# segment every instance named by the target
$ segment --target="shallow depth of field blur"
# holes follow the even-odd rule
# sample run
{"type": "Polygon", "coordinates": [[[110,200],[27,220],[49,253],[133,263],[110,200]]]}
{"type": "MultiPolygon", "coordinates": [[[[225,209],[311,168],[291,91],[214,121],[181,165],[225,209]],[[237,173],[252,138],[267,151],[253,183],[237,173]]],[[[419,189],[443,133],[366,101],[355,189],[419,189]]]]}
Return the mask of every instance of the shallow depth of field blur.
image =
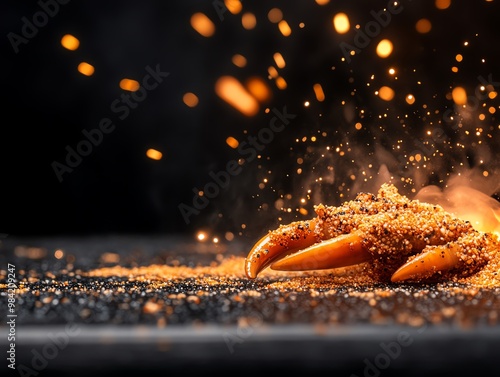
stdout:
{"type": "Polygon", "coordinates": [[[202,242],[254,241],[264,232],[282,223],[314,216],[313,206],[321,202],[334,205],[353,198],[358,191],[376,191],[382,182],[393,181],[404,195],[441,203],[491,231],[499,231],[500,122],[499,117],[500,55],[498,51],[498,1],[341,1],[337,0],[271,1],[154,1],[67,2],[45,10],[37,3],[3,2],[1,12],[3,41],[1,58],[3,87],[0,159],[3,201],[0,231],[3,235],[158,234],[181,234],[202,242]]]}

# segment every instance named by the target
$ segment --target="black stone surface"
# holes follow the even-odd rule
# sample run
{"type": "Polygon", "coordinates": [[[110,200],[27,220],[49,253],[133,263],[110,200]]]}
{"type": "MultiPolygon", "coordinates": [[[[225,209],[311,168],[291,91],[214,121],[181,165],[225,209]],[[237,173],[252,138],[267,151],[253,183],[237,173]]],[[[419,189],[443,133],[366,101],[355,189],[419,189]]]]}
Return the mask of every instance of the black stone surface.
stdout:
{"type": "MultiPolygon", "coordinates": [[[[277,289],[275,283],[288,278],[250,280],[243,278],[212,277],[216,281],[205,286],[196,278],[178,279],[154,288],[151,281],[130,280],[126,277],[87,277],[84,272],[114,264],[103,261],[104,252],[119,255],[119,265],[129,267],[156,264],[207,265],[218,260],[218,254],[244,256],[248,246],[235,242],[215,247],[175,237],[121,236],[100,237],[19,239],[11,237],[2,240],[0,257],[2,285],[6,283],[8,262],[15,266],[17,279],[26,290],[16,293],[16,363],[18,375],[108,375],[115,373],[126,375],[186,375],[278,372],[291,374],[361,376],[415,376],[424,374],[500,372],[497,358],[500,341],[500,329],[497,316],[500,310],[499,289],[483,289],[475,291],[473,296],[463,287],[455,285],[393,285],[379,284],[372,287],[345,286],[328,295],[324,288],[312,293],[308,290],[277,289]],[[161,303],[160,310],[146,311],[147,302],[161,303]],[[239,301],[238,296],[250,291],[259,293],[239,301]],[[64,250],[64,259],[54,258],[54,251],[64,250]],[[392,293],[386,296],[374,294],[379,291],[392,293]],[[366,298],[375,295],[376,303],[366,298]]],[[[2,289],[0,306],[5,316],[0,329],[2,352],[9,351],[6,285],[2,289]]],[[[8,361],[4,359],[3,369],[7,369],[8,361]]]]}

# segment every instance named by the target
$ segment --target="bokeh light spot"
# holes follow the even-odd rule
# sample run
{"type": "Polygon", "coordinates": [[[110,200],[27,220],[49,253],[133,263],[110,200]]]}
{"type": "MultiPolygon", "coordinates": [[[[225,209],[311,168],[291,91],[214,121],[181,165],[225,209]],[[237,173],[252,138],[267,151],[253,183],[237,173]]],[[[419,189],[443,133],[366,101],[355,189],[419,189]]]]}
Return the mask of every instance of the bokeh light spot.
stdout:
{"type": "Polygon", "coordinates": [[[80,43],[78,39],[72,35],[68,34],[67,34],[63,36],[61,40],[61,45],[65,48],[72,51],[76,50],[79,46],[80,43]]]}

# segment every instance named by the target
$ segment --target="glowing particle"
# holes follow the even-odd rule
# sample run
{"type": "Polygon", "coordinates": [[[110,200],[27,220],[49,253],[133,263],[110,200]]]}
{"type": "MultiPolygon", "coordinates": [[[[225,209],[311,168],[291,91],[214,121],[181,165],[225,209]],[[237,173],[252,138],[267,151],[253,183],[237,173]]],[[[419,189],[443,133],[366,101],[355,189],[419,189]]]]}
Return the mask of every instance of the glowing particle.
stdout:
{"type": "Polygon", "coordinates": [[[284,59],[282,55],[278,52],[276,52],[273,56],[275,62],[278,68],[284,68],[286,64],[284,59]]]}
{"type": "Polygon", "coordinates": [[[80,43],[78,39],[72,35],[68,34],[67,34],[63,36],[61,40],[61,45],[65,48],[72,51],[76,50],[79,46],[80,43]]]}
{"type": "Polygon", "coordinates": [[[122,90],[133,92],[137,91],[140,87],[140,85],[138,81],[131,79],[129,79],[125,78],[120,81],[119,85],[122,90]]]}
{"type": "Polygon", "coordinates": [[[194,93],[188,92],[183,95],[183,100],[184,104],[191,108],[195,107],[199,103],[199,99],[198,98],[194,93]]]}
{"type": "Polygon", "coordinates": [[[461,62],[463,60],[463,56],[461,54],[457,54],[455,58],[457,62],[461,62]]]}
{"type": "Polygon", "coordinates": [[[350,22],[348,17],[347,14],[343,13],[337,13],[333,18],[333,26],[337,33],[342,34],[346,33],[349,31],[350,27],[350,22]]]}
{"type": "Polygon", "coordinates": [[[224,0],[224,4],[229,11],[234,15],[239,13],[242,9],[242,5],[240,0],[224,0]]]}
{"type": "Polygon", "coordinates": [[[390,75],[394,75],[396,71],[395,70],[394,68],[390,68],[388,71],[390,75]]]}
{"type": "Polygon", "coordinates": [[[467,102],[467,95],[465,89],[461,87],[455,87],[452,91],[452,98],[456,105],[465,105],[467,102]]]}
{"type": "Polygon", "coordinates": [[[380,94],[378,94],[380,98],[386,101],[389,101],[393,99],[395,94],[393,89],[387,86],[383,86],[379,89],[378,93],[380,94]]]}
{"type": "Polygon", "coordinates": [[[205,37],[209,37],[213,35],[215,31],[215,24],[203,13],[200,12],[193,14],[190,21],[193,28],[195,30],[201,35],[205,37]]]}
{"type": "Polygon", "coordinates": [[[384,58],[388,57],[391,54],[393,50],[393,45],[391,41],[387,39],[382,39],[378,44],[376,48],[376,52],[379,57],[384,58]]]}
{"type": "Polygon", "coordinates": [[[287,37],[290,35],[291,35],[292,30],[291,29],[287,22],[285,20],[281,20],[278,24],[279,29],[283,36],[287,37]]]}
{"type": "Polygon", "coordinates": [[[362,124],[358,122],[355,124],[355,129],[357,130],[361,130],[362,128],[362,124]]]}
{"type": "Polygon", "coordinates": [[[219,241],[220,240],[216,237],[213,238],[213,243],[218,243],[219,241]]]}
{"type": "Polygon", "coordinates": [[[483,176],[486,177],[490,174],[489,173],[488,171],[483,171],[483,176]]]}
{"type": "Polygon", "coordinates": [[[277,78],[279,74],[276,68],[272,66],[271,65],[268,69],[269,76],[272,78],[277,78]]]}
{"type": "Polygon", "coordinates": [[[231,136],[230,136],[226,138],[226,142],[230,147],[234,149],[238,148],[239,144],[238,140],[231,136]]]}
{"type": "Polygon", "coordinates": [[[248,12],[242,15],[242,25],[246,30],[250,30],[254,28],[255,28],[257,21],[255,15],[252,13],[248,12]]]}
{"type": "Polygon", "coordinates": [[[415,26],[416,29],[418,33],[424,34],[430,32],[432,25],[430,21],[427,19],[423,18],[419,20],[418,20],[415,26]]]}
{"type": "Polygon", "coordinates": [[[278,77],[277,77],[275,81],[278,88],[284,90],[282,89],[286,89],[287,85],[287,84],[284,78],[280,76],[278,77]]]}
{"type": "Polygon", "coordinates": [[[310,102],[309,101],[305,101],[304,104],[305,107],[309,107],[310,106],[310,102]]]}
{"type": "Polygon", "coordinates": [[[258,77],[250,77],[246,82],[246,88],[258,101],[263,102],[268,100],[271,96],[271,91],[266,82],[262,78],[258,77]]]}
{"type": "Polygon", "coordinates": [[[278,23],[282,20],[283,16],[283,15],[282,11],[278,8],[272,8],[268,13],[268,18],[270,22],[274,23],[278,23]]]}
{"type": "Polygon", "coordinates": [[[442,10],[446,9],[450,6],[451,2],[451,0],[435,0],[435,5],[437,9],[441,9],[442,10]]]}
{"type": "Polygon", "coordinates": [[[237,79],[231,76],[222,76],[217,81],[215,85],[215,90],[217,95],[243,114],[247,116],[253,116],[259,111],[259,105],[257,101],[243,86],[237,79]]]}
{"type": "Polygon", "coordinates": [[[77,68],[80,73],[86,76],[92,76],[95,70],[94,67],[90,64],[85,62],[81,62],[78,66],[78,68],[77,68]]]}
{"type": "Polygon", "coordinates": [[[62,259],[64,255],[64,252],[60,249],[56,249],[54,253],[54,257],[57,259],[62,259]]]}
{"type": "Polygon", "coordinates": [[[197,236],[196,236],[199,241],[203,241],[206,240],[206,236],[207,237],[205,233],[201,231],[199,232],[198,232],[197,236]]]}
{"type": "Polygon", "coordinates": [[[313,89],[317,100],[320,102],[324,101],[325,97],[325,95],[322,87],[321,84],[317,83],[313,85],[313,89]]]}
{"type": "Polygon", "coordinates": [[[492,99],[496,98],[497,94],[497,92],[493,91],[489,93],[488,96],[491,100],[492,99]]]}
{"type": "Polygon", "coordinates": [[[405,99],[407,103],[411,105],[412,104],[415,102],[415,98],[412,94],[408,94],[405,99]]]}
{"type": "Polygon", "coordinates": [[[300,208],[299,210],[300,214],[305,215],[309,214],[308,213],[307,209],[303,208],[300,208]]]}
{"type": "Polygon", "coordinates": [[[456,73],[457,71],[458,73],[458,67],[454,66],[451,68],[452,72],[456,73]]]}
{"type": "Polygon", "coordinates": [[[159,151],[151,148],[146,151],[146,153],[147,157],[154,160],[160,160],[162,157],[162,153],[159,151]]]}
{"type": "Polygon", "coordinates": [[[226,232],[225,235],[225,239],[228,241],[232,241],[234,238],[234,234],[231,232],[226,232]]]}
{"type": "Polygon", "coordinates": [[[242,68],[246,66],[247,62],[247,60],[243,55],[239,54],[235,54],[232,58],[232,63],[236,66],[240,68],[242,68]]]}

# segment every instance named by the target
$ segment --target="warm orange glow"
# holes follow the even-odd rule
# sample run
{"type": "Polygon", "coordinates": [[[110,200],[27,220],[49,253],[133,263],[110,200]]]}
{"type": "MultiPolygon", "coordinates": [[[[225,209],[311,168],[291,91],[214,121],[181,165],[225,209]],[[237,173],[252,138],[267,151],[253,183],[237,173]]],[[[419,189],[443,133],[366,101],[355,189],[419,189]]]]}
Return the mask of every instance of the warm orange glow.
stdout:
{"type": "Polygon", "coordinates": [[[292,30],[291,29],[287,22],[285,20],[281,20],[278,25],[279,29],[283,35],[283,36],[287,37],[287,36],[291,35],[292,30]]]}
{"type": "Polygon", "coordinates": [[[415,102],[415,98],[412,94],[408,94],[405,99],[407,103],[411,105],[415,102]]]}
{"type": "Polygon", "coordinates": [[[270,22],[274,23],[278,23],[282,20],[283,16],[283,15],[282,11],[278,8],[272,8],[268,13],[268,18],[270,22]]]}
{"type": "Polygon", "coordinates": [[[72,35],[68,34],[67,34],[63,36],[61,40],[61,45],[65,48],[72,51],[76,50],[79,46],[80,43],[78,39],[72,35]]]}
{"type": "Polygon", "coordinates": [[[213,35],[215,31],[215,26],[211,20],[204,14],[199,12],[192,15],[191,20],[191,26],[201,35],[205,37],[209,37],[213,35]]]}
{"type": "Polygon", "coordinates": [[[269,76],[272,78],[277,78],[278,76],[278,72],[275,67],[271,66],[268,69],[269,76]]]}
{"type": "Polygon", "coordinates": [[[253,116],[258,112],[259,106],[257,101],[243,86],[237,79],[231,76],[222,76],[216,81],[215,88],[216,94],[222,99],[246,116],[253,116]]]}
{"type": "Polygon", "coordinates": [[[313,89],[315,93],[316,99],[320,102],[324,101],[325,97],[323,89],[321,85],[322,84],[317,83],[313,85],[313,89]]]}
{"type": "Polygon", "coordinates": [[[159,160],[162,158],[162,154],[160,151],[153,149],[148,149],[146,152],[147,157],[154,160],[159,160]]]}
{"type": "Polygon", "coordinates": [[[393,49],[393,45],[391,41],[387,39],[382,39],[378,44],[376,48],[376,52],[379,57],[385,58],[389,56],[392,53],[393,49]]]}
{"type": "Polygon", "coordinates": [[[466,91],[464,88],[460,87],[455,87],[452,91],[452,98],[456,105],[465,105],[467,102],[467,96],[466,91]]]}
{"type": "Polygon", "coordinates": [[[228,138],[227,136],[226,142],[230,147],[234,149],[238,148],[239,144],[238,140],[231,136],[229,136],[228,138]]]}
{"type": "Polygon", "coordinates": [[[287,84],[284,78],[282,77],[277,77],[275,82],[276,82],[277,87],[282,90],[287,88],[287,84]]]}
{"type": "Polygon", "coordinates": [[[349,31],[350,27],[350,22],[348,17],[347,14],[343,13],[338,13],[334,16],[333,21],[333,26],[337,33],[342,34],[346,33],[349,31]]]}
{"type": "Polygon", "coordinates": [[[185,93],[183,97],[183,101],[187,106],[192,108],[196,106],[199,102],[199,100],[197,96],[194,93],[188,92],[186,93],[185,93]]]}
{"type": "Polygon", "coordinates": [[[448,8],[451,4],[451,0],[436,0],[435,3],[436,8],[439,9],[443,10],[448,8]]]}
{"type": "Polygon", "coordinates": [[[362,124],[358,122],[355,124],[355,129],[357,130],[361,130],[362,128],[362,124]]]}
{"type": "Polygon", "coordinates": [[[94,67],[90,64],[85,62],[81,62],[78,66],[78,70],[80,73],[84,75],[89,76],[93,75],[94,71],[95,71],[94,67]]]}
{"type": "Polygon", "coordinates": [[[494,232],[499,238],[500,236],[500,210],[494,211],[496,210],[492,210],[494,217],[495,215],[496,222],[495,226],[496,230],[494,232]]]}
{"type": "Polygon", "coordinates": [[[253,77],[248,79],[246,85],[247,90],[260,102],[264,102],[270,99],[271,95],[271,91],[266,82],[262,78],[258,77],[253,77]]]}
{"type": "Polygon", "coordinates": [[[457,62],[461,62],[463,60],[463,56],[461,54],[457,54],[455,58],[457,62]]]}
{"type": "Polygon", "coordinates": [[[282,55],[278,52],[273,55],[273,57],[275,62],[279,69],[280,68],[284,68],[286,64],[284,59],[282,55]]]}
{"type": "Polygon", "coordinates": [[[54,257],[57,259],[62,259],[64,255],[64,253],[61,249],[57,249],[54,253],[54,257]]]}
{"type": "Polygon", "coordinates": [[[418,20],[415,26],[416,29],[419,33],[424,34],[430,32],[432,25],[430,21],[427,19],[423,18],[419,20],[418,20]]]}
{"type": "Polygon", "coordinates": [[[382,86],[379,90],[379,97],[384,100],[387,101],[389,101],[393,99],[395,94],[393,89],[387,86],[382,86]]]}
{"type": "Polygon", "coordinates": [[[252,13],[244,13],[242,17],[242,25],[246,30],[250,30],[254,28],[255,28],[257,21],[255,15],[252,13]]]}
{"type": "Polygon", "coordinates": [[[126,78],[121,80],[119,85],[122,90],[130,91],[133,92],[137,91],[140,87],[140,85],[138,81],[131,79],[126,79],[126,78]]]}
{"type": "Polygon", "coordinates": [[[329,3],[331,1],[329,0],[315,0],[318,5],[325,5],[329,3]]]}
{"type": "Polygon", "coordinates": [[[232,61],[234,65],[241,68],[245,67],[247,63],[247,59],[242,55],[238,54],[236,54],[232,57],[232,61]]]}
{"type": "Polygon", "coordinates": [[[207,236],[204,232],[200,231],[201,232],[198,232],[197,236],[196,236],[199,241],[205,241],[207,237],[207,236]]]}
{"type": "Polygon", "coordinates": [[[241,12],[242,8],[242,5],[240,0],[224,0],[224,4],[229,11],[230,12],[233,14],[237,14],[241,12]]]}

